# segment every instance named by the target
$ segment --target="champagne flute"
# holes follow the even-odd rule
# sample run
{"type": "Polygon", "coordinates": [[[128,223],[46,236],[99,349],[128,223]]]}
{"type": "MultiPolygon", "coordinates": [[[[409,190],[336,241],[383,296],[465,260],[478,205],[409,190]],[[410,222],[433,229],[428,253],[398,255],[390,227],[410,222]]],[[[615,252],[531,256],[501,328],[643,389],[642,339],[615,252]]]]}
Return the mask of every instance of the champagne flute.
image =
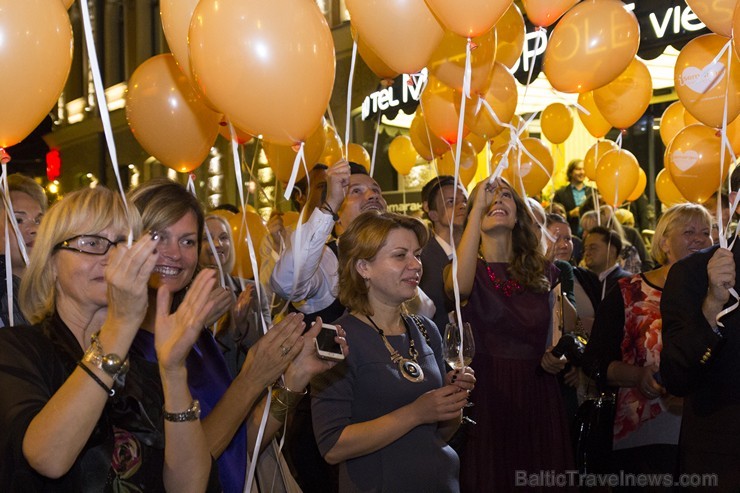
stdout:
{"type": "Polygon", "coordinates": [[[453,369],[460,370],[471,364],[475,351],[475,345],[470,324],[464,321],[463,326],[462,335],[456,322],[450,322],[446,326],[443,343],[443,355],[445,360],[453,369]]]}

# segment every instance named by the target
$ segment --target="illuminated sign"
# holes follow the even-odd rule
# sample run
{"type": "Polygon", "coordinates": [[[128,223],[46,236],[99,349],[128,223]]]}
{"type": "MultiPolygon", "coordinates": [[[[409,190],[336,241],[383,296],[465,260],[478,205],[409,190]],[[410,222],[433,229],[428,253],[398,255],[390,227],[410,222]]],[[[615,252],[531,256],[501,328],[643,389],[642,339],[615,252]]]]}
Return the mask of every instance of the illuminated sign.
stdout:
{"type": "Polygon", "coordinates": [[[395,79],[392,85],[381,89],[372,93],[365,98],[362,104],[362,120],[366,120],[377,115],[378,113],[382,113],[390,118],[394,117],[399,109],[409,110],[405,113],[409,114],[414,111],[421,95],[422,90],[427,79],[427,70],[425,67],[421,72],[414,74],[403,74],[395,79]]]}

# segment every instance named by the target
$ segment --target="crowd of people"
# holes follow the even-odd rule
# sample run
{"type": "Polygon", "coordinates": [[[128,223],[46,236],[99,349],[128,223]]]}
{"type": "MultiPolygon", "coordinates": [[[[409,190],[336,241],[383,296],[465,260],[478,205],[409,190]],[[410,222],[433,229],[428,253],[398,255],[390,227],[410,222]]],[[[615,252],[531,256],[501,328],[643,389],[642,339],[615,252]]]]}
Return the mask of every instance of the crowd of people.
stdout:
{"type": "MultiPolygon", "coordinates": [[[[721,491],[740,489],[740,382],[737,378],[740,312],[734,309],[738,248],[713,248],[713,211],[695,203],[672,206],[661,214],[649,245],[635,228],[620,221],[630,215],[599,205],[596,190],[586,185],[581,161],[568,165],[569,182],[544,209],[538,201],[521,196],[505,179],[483,180],[470,193],[451,176],[434,177],[421,190],[424,220],[389,212],[380,186],[361,165],[342,161],[330,167],[318,166],[297,187],[298,223],[285,227],[279,213],[271,217],[262,243],[260,276],[245,280],[234,275],[235,251],[231,227],[220,211],[208,211],[182,184],[157,178],[133,188],[125,198],[102,187],[73,191],[48,209],[44,192],[31,178],[10,176],[7,203],[18,227],[8,229],[2,261],[8,262],[0,300],[0,491],[243,491],[254,468],[253,492],[401,491],[480,492],[546,489],[547,484],[523,484],[521,479],[546,473],[715,474],[721,491]],[[583,408],[605,396],[612,400],[598,462],[584,453],[583,408]],[[448,337],[462,323],[470,325],[476,353],[450,359],[448,337]],[[334,355],[329,358],[316,341],[325,324],[336,326],[334,355]]],[[[733,173],[731,190],[740,188],[740,172],[733,173]]],[[[560,490],[578,490],[578,483],[558,484],[560,490]]]]}

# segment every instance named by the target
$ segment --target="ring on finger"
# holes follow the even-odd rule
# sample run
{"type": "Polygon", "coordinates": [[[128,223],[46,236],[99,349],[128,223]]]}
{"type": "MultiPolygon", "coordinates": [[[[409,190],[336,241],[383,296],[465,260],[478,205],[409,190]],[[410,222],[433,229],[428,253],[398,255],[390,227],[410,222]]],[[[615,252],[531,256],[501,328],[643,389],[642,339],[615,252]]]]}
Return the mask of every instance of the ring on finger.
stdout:
{"type": "Polygon", "coordinates": [[[282,356],[284,357],[285,356],[290,352],[291,348],[284,345],[281,345],[280,347],[282,356]]]}

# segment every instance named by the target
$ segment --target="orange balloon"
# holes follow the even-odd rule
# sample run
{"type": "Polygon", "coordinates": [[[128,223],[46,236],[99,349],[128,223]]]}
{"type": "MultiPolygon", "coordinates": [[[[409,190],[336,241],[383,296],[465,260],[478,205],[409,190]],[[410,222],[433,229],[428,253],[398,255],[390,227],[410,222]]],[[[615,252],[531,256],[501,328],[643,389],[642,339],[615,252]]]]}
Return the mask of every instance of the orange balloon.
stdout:
{"type": "MultiPolygon", "coordinates": [[[[229,127],[228,120],[223,117],[219,122],[218,130],[220,135],[225,139],[230,142],[232,139],[231,131],[229,127]]],[[[236,127],[233,127],[237,143],[240,145],[243,145],[249,142],[253,139],[253,136],[241,130],[236,127]]]]}
{"type": "Polygon", "coordinates": [[[457,2],[446,0],[425,0],[428,6],[445,27],[459,36],[470,38],[479,36],[491,30],[512,3],[512,0],[467,0],[463,2],[457,2]]]}
{"type": "MultiPolygon", "coordinates": [[[[503,130],[491,140],[489,146],[492,151],[504,146],[508,146],[511,139],[511,129],[505,126],[503,130]]],[[[518,131],[524,126],[524,120],[517,115],[514,115],[509,123],[513,127],[518,131]]],[[[524,139],[529,137],[529,132],[525,128],[519,135],[519,139],[524,139]]]]}
{"type": "Polygon", "coordinates": [[[590,134],[597,139],[602,138],[611,130],[612,126],[603,116],[598,109],[595,102],[593,92],[589,91],[578,96],[578,104],[587,110],[591,114],[587,114],[578,108],[578,114],[579,118],[590,134]]]}
{"type": "MultiPolygon", "coordinates": [[[[160,5],[160,13],[164,35],[171,52],[181,70],[206,104],[214,111],[218,111],[213,104],[201,92],[196,82],[192,71],[188,41],[188,34],[194,10],[199,0],[161,0],[160,5]]],[[[226,139],[231,140],[230,136],[226,139]]]]}
{"type": "Polygon", "coordinates": [[[286,228],[297,224],[300,214],[299,212],[295,211],[286,211],[282,213],[283,224],[286,228]]]}
{"type": "Polygon", "coordinates": [[[346,5],[359,36],[389,67],[399,73],[414,73],[420,71],[428,62],[434,50],[441,40],[444,34],[443,28],[423,0],[347,0],[346,5]]]}
{"type": "Polygon", "coordinates": [[[625,10],[624,5],[620,0],[585,0],[568,11],[553,29],[543,60],[543,70],[552,86],[559,91],[569,93],[583,93],[600,87],[610,82],[626,69],[637,53],[640,37],[639,24],[634,14],[625,10]]]}
{"type": "Polygon", "coordinates": [[[736,155],[740,154],[740,119],[737,119],[731,123],[727,125],[726,132],[729,141],[733,150],[736,155]]]}
{"type": "Polygon", "coordinates": [[[161,54],[148,59],[137,68],[130,78],[126,95],[126,115],[130,129],[136,139],[143,148],[163,164],[179,172],[189,172],[201,165],[207,156],[217,136],[221,115],[210,110],[202,101],[176,63],[172,54],[161,54]]]}
{"type": "Polygon", "coordinates": [[[260,264],[259,246],[262,240],[268,233],[268,231],[260,216],[256,212],[246,211],[245,213],[231,214],[227,219],[231,227],[234,240],[235,252],[235,265],[232,272],[232,275],[246,279],[250,279],[254,277],[252,266],[249,254],[249,249],[247,239],[247,229],[251,238],[258,267],[260,264]],[[243,216],[246,217],[246,229],[242,227],[243,216]]]}
{"type": "Polygon", "coordinates": [[[421,103],[427,123],[431,131],[443,140],[451,144],[456,143],[459,137],[464,138],[470,131],[467,127],[463,127],[462,135],[458,136],[459,106],[461,99],[461,94],[451,88],[432,76],[429,76],[428,83],[421,96],[421,103]]]}
{"type": "MultiPolygon", "coordinates": [[[[466,188],[477,172],[477,156],[472,144],[463,140],[460,155],[459,179],[466,188]]],[[[455,162],[454,153],[456,149],[454,146],[450,151],[444,154],[437,162],[437,171],[439,176],[446,175],[454,176],[455,162]]]]}
{"type": "Polygon", "coordinates": [[[634,189],[630,195],[626,200],[629,202],[635,201],[641,197],[646,187],[647,182],[647,178],[644,170],[640,166],[639,170],[638,182],[634,189]]]}
{"type": "Polygon", "coordinates": [[[588,150],[584,158],[584,170],[587,177],[591,180],[596,180],[596,168],[599,161],[606,152],[613,150],[618,149],[615,143],[609,140],[600,140],[588,150]]]}
{"type": "Polygon", "coordinates": [[[661,139],[664,145],[667,146],[675,135],[685,126],[684,119],[685,109],[680,101],[676,101],[668,106],[661,116],[660,125],[660,133],[661,139]]]}
{"type": "Polygon", "coordinates": [[[285,0],[201,0],[195,8],[189,34],[189,44],[192,67],[201,90],[236,126],[253,135],[261,135],[265,140],[284,145],[292,145],[306,140],[316,129],[327,107],[333,88],[335,72],[335,54],[332,33],[316,2],[285,0]]]}
{"type": "MultiPolygon", "coordinates": [[[[427,65],[429,72],[435,77],[448,86],[458,91],[463,91],[463,80],[466,62],[466,51],[467,39],[458,35],[451,31],[447,31],[436,49],[427,65]]],[[[471,40],[476,48],[471,50],[470,58],[471,74],[471,92],[478,93],[485,92],[490,85],[494,59],[496,54],[495,31],[490,31],[471,40]]]]}
{"type": "Polygon", "coordinates": [[[0,121],[0,147],[9,147],[25,139],[42,121],[56,104],[63,89],[70,70],[72,57],[72,29],[68,15],[62,3],[44,0],[3,1],[0,11],[0,63],[5,74],[0,83],[0,100],[2,104],[2,117],[0,121]]]}
{"type": "Polygon", "coordinates": [[[381,79],[393,79],[400,74],[391,68],[365,43],[364,39],[360,39],[355,28],[351,24],[351,34],[357,45],[357,50],[360,56],[369,68],[381,79]]]}
{"type": "Polygon", "coordinates": [[[684,107],[684,127],[687,126],[694,124],[704,124],[701,122],[692,115],[687,111],[686,111],[684,107]]]}
{"type": "Polygon", "coordinates": [[[580,0],[522,0],[523,5],[528,19],[536,26],[546,27],[551,25],[556,21],[567,11],[576,4],[580,0]]]}
{"type": "Polygon", "coordinates": [[[340,160],[344,158],[343,149],[343,144],[339,136],[334,128],[328,125],[323,126],[325,137],[324,149],[317,162],[330,166],[331,166],[340,160]]]}
{"type": "MultiPolygon", "coordinates": [[[[493,69],[490,86],[483,96],[485,100],[494,112],[498,120],[503,123],[508,123],[514,116],[518,100],[518,90],[514,76],[500,63],[496,62],[493,69]]],[[[465,124],[475,133],[486,139],[490,139],[501,133],[504,128],[494,120],[485,106],[477,104],[477,99],[473,98],[466,106],[465,124]]]]}
{"type": "Polygon", "coordinates": [[[715,64],[714,59],[729,40],[716,34],[706,34],[693,39],[686,44],[677,57],[674,70],[675,88],[679,98],[688,112],[702,123],[717,128],[722,126],[724,108],[727,104],[727,123],[733,121],[740,113],[740,62],[734,52],[730,50],[732,56],[728,74],[727,59],[724,54],[715,64]]]}
{"type": "Polygon", "coordinates": [[[405,176],[410,173],[411,169],[416,165],[419,156],[414,148],[410,137],[406,135],[400,135],[395,137],[389,146],[388,154],[391,163],[398,173],[405,176]]]}
{"type": "Polygon", "coordinates": [[[523,17],[519,9],[513,2],[495,26],[496,36],[496,61],[504,65],[509,68],[512,68],[522,54],[525,35],[525,25],[523,17]]]}
{"type": "MultiPolygon", "coordinates": [[[[736,5],[732,19],[732,26],[733,32],[737,32],[740,33],[740,16],[737,11],[740,11],[740,2],[736,5]]],[[[734,35],[732,38],[732,43],[736,56],[740,57],[740,48],[738,45],[737,40],[734,35]]]]}
{"type": "Polygon", "coordinates": [[[631,195],[638,183],[640,166],[636,158],[630,151],[623,149],[617,149],[606,152],[599,161],[596,168],[596,183],[599,191],[603,198],[605,203],[614,207],[618,207],[631,195]]]}
{"type": "Polygon", "coordinates": [[[661,202],[667,206],[675,205],[679,203],[688,202],[681,194],[681,193],[673,182],[668,172],[665,168],[660,171],[656,177],[655,188],[656,194],[661,202]]]}
{"type": "Polygon", "coordinates": [[[364,166],[369,173],[371,164],[371,158],[368,152],[362,145],[354,143],[350,143],[347,148],[347,160],[364,166]]]}
{"type": "MultiPolygon", "coordinates": [[[[288,182],[291,175],[298,150],[298,146],[286,146],[264,141],[263,146],[268,163],[275,174],[277,180],[284,184],[288,182]]],[[[304,148],[304,155],[306,162],[306,167],[310,171],[317,162],[324,150],[325,140],[325,133],[323,128],[320,124],[306,141],[304,148]]],[[[296,180],[302,179],[305,175],[305,171],[302,163],[300,163],[296,180]]]]}
{"type": "Polygon", "coordinates": [[[464,140],[471,143],[475,149],[476,153],[482,152],[488,142],[485,138],[479,136],[471,132],[464,140]]]}
{"type": "MultiPolygon", "coordinates": [[[[532,138],[524,138],[521,145],[525,150],[516,148],[510,149],[507,155],[508,168],[503,175],[512,185],[520,195],[537,195],[549,181],[552,175],[554,167],[553,160],[550,152],[540,139],[532,138]]],[[[491,163],[493,167],[497,166],[501,163],[506,147],[502,146],[495,151],[491,163]]]]}
{"type": "Polygon", "coordinates": [[[717,34],[730,38],[733,34],[733,18],[738,0],[686,0],[687,4],[700,20],[712,31],[717,34]]]}
{"type": "Polygon", "coordinates": [[[621,129],[625,129],[635,124],[643,115],[647,109],[653,94],[652,85],[652,80],[649,70],[643,62],[635,58],[625,70],[611,82],[604,86],[593,91],[594,101],[602,116],[614,127],[621,129]]]}
{"type": "Polygon", "coordinates": [[[729,153],[725,151],[724,162],[724,170],[721,164],[721,139],[720,132],[713,128],[698,124],[693,124],[680,131],[673,139],[666,150],[666,161],[663,165],[669,170],[672,180],[685,198],[693,202],[703,203],[719,189],[727,176],[732,163],[732,159],[729,153]]]}
{"type": "Polygon", "coordinates": [[[425,119],[418,108],[416,114],[412,121],[409,131],[409,135],[416,150],[426,161],[430,161],[436,156],[440,156],[450,149],[449,145],[434,134],[428,126],[425,119]]]}
{"type": "Polygon", "coordinates": [[[570,109],[561,103],[552,103],[543,110],[540,121],[542,132],[549,141],[555,144],[563,143],[570,135],[573,129],[574,121],[570,109]]]}

